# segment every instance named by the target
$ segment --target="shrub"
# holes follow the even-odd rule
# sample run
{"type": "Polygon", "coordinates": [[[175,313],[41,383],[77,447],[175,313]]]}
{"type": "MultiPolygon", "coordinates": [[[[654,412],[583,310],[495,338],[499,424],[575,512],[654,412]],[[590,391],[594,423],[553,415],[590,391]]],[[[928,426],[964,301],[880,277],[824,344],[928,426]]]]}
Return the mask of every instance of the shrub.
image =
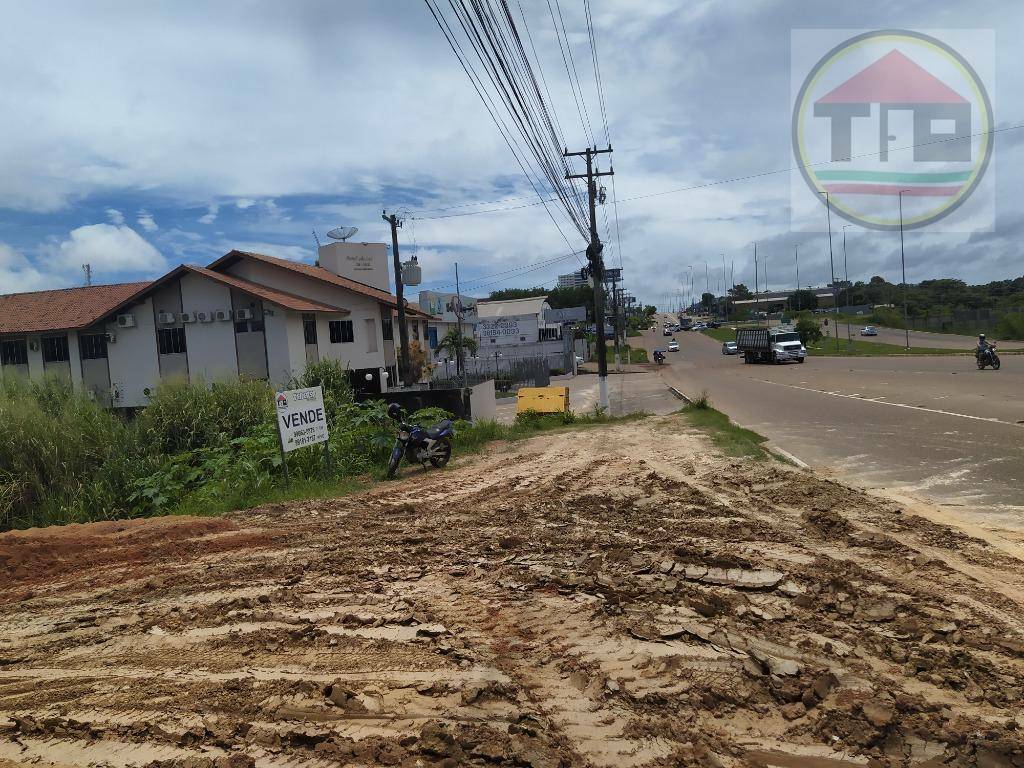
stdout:
{"type": "Polygon", "coordinates": [[[796,332],[798,333],[802,344],[806,346],[820,342],[823,336],[819,322],[810,312],[800,312],[795,327],[796,332]]]}
{"type": "Polygon", "coordinates": [[[1019,340],[1024,340],[1024,313],[1006,313],[998,322],[996,328],[996,335],[1004,339],[1019,340]]]}

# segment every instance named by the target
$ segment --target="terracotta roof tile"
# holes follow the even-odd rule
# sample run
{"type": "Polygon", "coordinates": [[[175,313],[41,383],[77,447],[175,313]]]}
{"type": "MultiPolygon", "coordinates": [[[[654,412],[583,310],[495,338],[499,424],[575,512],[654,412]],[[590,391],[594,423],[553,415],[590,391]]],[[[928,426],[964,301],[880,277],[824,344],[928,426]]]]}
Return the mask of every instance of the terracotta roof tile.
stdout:
{"type": "MultiPolygon", "coordinates": [[[[351,279],[339,276],[322,267],[258,253],[234,250],[208,265],[208,269],[215,270],[239,258],[249,258],[293,271],[311,278],[323,281],[375,299],[380,302],[397,308],[397,297],[388,292],[351,279]]],[[[431,316],[411,306],[406,306],[406,312],[411,315],[430,318],[431,316]]]]}
{"type": "Polygon", "coordinates": [[[148,281],[61,289],[17,294],[0,295],[0,334],[44,332],[88,327],[133,296],[149,286],[148,281]]]}

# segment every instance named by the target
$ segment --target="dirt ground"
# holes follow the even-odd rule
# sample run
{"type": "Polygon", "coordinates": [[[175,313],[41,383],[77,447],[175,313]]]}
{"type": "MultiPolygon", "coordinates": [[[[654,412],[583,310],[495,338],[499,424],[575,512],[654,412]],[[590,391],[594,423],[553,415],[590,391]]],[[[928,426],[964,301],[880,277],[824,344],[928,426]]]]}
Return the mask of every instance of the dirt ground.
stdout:
{"type": "Polygon", "coordinates": [[[403,479],[348,498],[266,507],[220,519],[170,519],[100,524],[0,535],[0,765],[136,765],[238,768],[260,766],[779,766],[786,768],[898,765],[1024,767],[1024,562],[978,538],[929,520],[906,507],[778,463],[728,460],[674,415],[504,444],[440,471],[404,470],[403,479]]]}

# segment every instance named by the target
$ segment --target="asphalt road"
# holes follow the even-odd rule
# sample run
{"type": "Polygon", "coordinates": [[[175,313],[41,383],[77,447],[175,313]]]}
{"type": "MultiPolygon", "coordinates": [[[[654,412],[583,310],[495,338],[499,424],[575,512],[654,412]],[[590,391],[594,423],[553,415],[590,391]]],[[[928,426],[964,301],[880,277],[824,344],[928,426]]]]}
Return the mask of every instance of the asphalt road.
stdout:
{"type": "MultiPolygon", "coordinates": [[[[910,330],[910,347],[919,348],[944,349],[957,349],[969,352],[977,345],[977,337],[951,334],[926,332],[910,330]]],[[[876,326],[877,336],[860,336],[860,331],[866,323],[850,324],[850,334],[852,338],[864,341],[872,341],[903,346],[906,342],[906,333],[902,330],[876,326]]],[[[1024,349],[1022,342],[1009,340],[998,344],[999,349],[1024,349]]],[[[839,327],[839,336],[841,340],[847,339],[846,322],[840,322],[839,327]]],[[[830,317],[828,326],[822,329],[829,337],[833,336],[834,320],[830,317]]],[[[998,341],[998,338],[990,335],[989,339],[998,341]]]]}
{"type": "MultiPolygon", "coordinates": [[[[1024,357],[1006,356],[1001,371],[978,371],[972,357],[943,357],[809,358],[805,364],[745,365],[740,358],[721,355],[721,344],[700,333],[676,333],[682,351],[668,354],[669,363],[660,369],[664,380],[690,395],[706,390],[714,406],[730,415],[737,423],[755,430],[809,465],[824,468],[863,486],[899,489],[956,508],[957,515],[987,526],[1024,530],[1024,357]]],[[[660,330],[644,334],[647,348],[667,346],[660,330]]]]}

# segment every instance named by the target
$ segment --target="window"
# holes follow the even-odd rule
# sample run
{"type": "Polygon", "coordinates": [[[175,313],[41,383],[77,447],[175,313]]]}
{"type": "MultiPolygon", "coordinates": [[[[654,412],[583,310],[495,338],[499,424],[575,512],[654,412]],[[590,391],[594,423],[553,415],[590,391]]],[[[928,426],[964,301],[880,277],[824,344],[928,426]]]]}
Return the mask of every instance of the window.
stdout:
{"type": "Polygon", "coordinates": [[[236,321],[234,324],[236,334],[245,333],[249,332],[249,325],[248,321],[236,321]]]}
{"type": "Polygon", "coordinates": [[[385,341],[394,340],[393,323],[392,317],[390,315],[382,317],[382,336],[385,341]]]}
{"type": "Polygon", "coordinates": [[[42,354],[44,363],[69,361],[69,352],[67,336],[42,337],[42,354]]]}
{"type": "Polygon", "coordinates": [[[158,345],[159,354],[164,355],[186,353],[186,340],[184,328],[162,328],[157,331],[158,345]]]}
{"type": "Polygon", "coordinates": [[[306,345],[317,345],[317,337],[316,320],[314,315],[303,315],[303,327],[305,342],[306,345]]]}
{"type": "Polygon", "coordinates": [[[108,357],[107,348],[107,337],[105,333],[100,334],[79,335],[81,360],[105,359],[108,357]]]}
{"type": "Polygon", "coordinates": [[[353,321],[349,320],[338,320],[329,322],[330,343],[350,343],[354,341],[353,321]]]}
{"type": "Polygon", "coordinates": [[[23,339],[0,341],[0,364],[5,365],[28,365],[27,346],[27,342],[23,339]]]}

